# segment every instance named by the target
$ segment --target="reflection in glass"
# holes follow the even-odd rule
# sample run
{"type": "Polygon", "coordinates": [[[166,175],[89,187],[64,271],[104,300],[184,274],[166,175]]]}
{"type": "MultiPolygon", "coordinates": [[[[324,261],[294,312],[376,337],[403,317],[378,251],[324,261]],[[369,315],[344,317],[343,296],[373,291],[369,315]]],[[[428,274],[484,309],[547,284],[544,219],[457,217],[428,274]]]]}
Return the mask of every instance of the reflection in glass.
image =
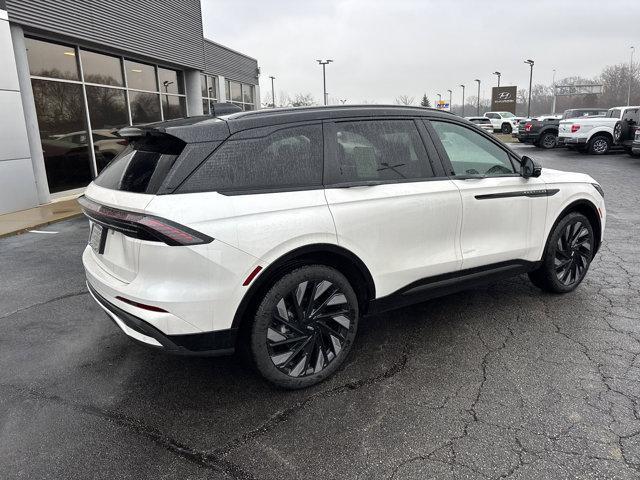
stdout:
{"type": "Polygon", "coordinates": [[[217,99],[218,97],[217,77],[212,76],[208,76],[208,97],[210,98],[217,99]]]}
{"type": "Polygon", "coordinates": [[[49,189],[53,193],[86,186],[91,181],[92,175],[90,165],[91,161],[87,131],[85,121],[85,112],[81,85],[76,84],[33,79],[32,84],[49,189]]]}
{"type": "Polygon", "coordinates": [[[208,115],[210,113],[209,106],[209,100],[205,99],[203,99],[203,113],[204,115],[208,115]]]}
{"type": "Polygon", "coordinates": [[[205,75],[201,75],[201,85],[202,97],[204,98],[208,97],[207,80],[205,75]]]}
{"type": "Polygon", "coordinates": [[[75,47],[56,44],[30,38],[25,38],[29,65],[31,75],[38,76],[62,79],[79,80],[79,73],[76,58],[76,52],[75,47]]]}
{"type": "Polygon", "coordinates": [[[242,102],[242,98],[241,85],[240,83],[231,81],[227,81],[227,99],[236,102],[242,102]]]}
{"type": "Polygon", "coordinates": [[[125,92],[119,89],[101,87],[87,86],[86,90],[94,147],[96,154],[96,165],[99,172],[117,155],[129,144],[126,140],[117,137],[116,133],[119,128],[128,125],[128,116],[125,92]]]}
{"type": "Polygon", "coordinates": [[[158,72],[161,92],[168,93],[183,94],[184,92],[182,77],[182,72],[162,68],[158,68],[158,72]]]}
{"type": "Polygon", "coordinates": [[[108,85],[120,86],[124,86],[121,62],[119,58],[89,51],[81,50],[81,56],[84,78],[86,82],[108,85]]]}
{"type": "Polygon", "coordinates": [[[140,124],[161,121],[159,98],[158,94],[131,91],[129,92],[132,121],[133,124],[140,124]]]}
{"type": "Polygon", "coordinates": [[[244,85],[243,83],[242,88],[242,101],[245,103],[253,103],[253,97],[254,99],[253,90],[253,86],[249,85],[244,85]]]}
{"type": "Polygon", "coordinates": [[[152,91],[158,91],[155,70],[154,66],[128,60],[125,60],[125,64],[128,86],[129,88],[152,91]]]}
{"type": "Polygon", "coordinates": [[[165,120],[186,117],[186,106],[184,97],[181,97],[169,95],[162,95],[162,100],[163,114],[165,120]]]}

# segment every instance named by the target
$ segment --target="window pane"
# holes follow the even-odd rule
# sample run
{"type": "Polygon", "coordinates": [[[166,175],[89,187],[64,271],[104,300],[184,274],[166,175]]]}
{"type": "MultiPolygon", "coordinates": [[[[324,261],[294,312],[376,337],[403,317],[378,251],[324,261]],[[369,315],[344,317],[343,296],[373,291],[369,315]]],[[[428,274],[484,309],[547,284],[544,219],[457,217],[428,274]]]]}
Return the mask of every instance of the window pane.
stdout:
{"type": "Polygon", "coordinates": [[[208,97],[211,98],[217,99],[218,97],[217,77],[212,76],[208,76],[208,97]]]}
{"type": "Polygon", "coordinates": [[[29,65],[31,75],[63,79],[80,80],[76,57],[75,47],[66,46],[29,38],[25,38],[29,65]]]}
{"type": "Polygon", "coordinates": [[[117,130],[122,127],[128,125],[128,116],[125,92],[122,90],[110,88],[87,86],[86,89],[94,146],[96,154],[96,164],[98,173],[125,148],[128,142],[116,136],[117,130]]]}
{"type": "Polygon", "coordinates": [[[208,96],[208,92],[206,80],[208,78],[204,75],[201,75],[201,85],[202,97],[205,98],[208,96]]]}
{"type": "Polygon", "coordinates": [[[226,80],[225,96],[227,101],[229,101],[231,100],[230,81],[228,80],[226,80]]]}
{"type": "Polygon", "coordinates": [[[90,165],[91,161],[87,131],[85,121],[85,112],[81,85],[33,79],[32,84],[47,177],[51,193],[83,187],[89,183],[92,177],[90,165]]]}
{"type": "Polygon", "coordinates": [[[167,95],[162,95],[163,109],[164,120],[186,117],[186,103],[184,97],[173,96],[167,95]]]}
{"type": "Polygon", "coordinates": [[[375,121],[341,122],[335,124],[336,131],[337,153],[336,178],[331,180],[337,183],[365,181],[380,181],[425,178],[432,176],[425,149],[413,120],[382,120],[375,121]]]}
{"type": "Polygon", "coordinates": [[[161,119],[159,100],[159,94],[154,94],[141,92],[129,91],[130,101],[130,105],[133,124],[140,124],[160,121],[161,119]]]}
{"type": "Polygon", "coordinates": [[[158,68],[158,72],[160,83],[161,92],[166,93],[176,93],[183,94],[184,92],[182,77],[182,72],[175,71],[162,68],[158,68]]]}
{"type": "Polygon", "coordinates": [[[204,115],[208,115],[210,110],[209,109],[209,100],[205,99],[204,98],[202,102],[203,106],[203,113],[204,115]]]}
{"type": "Polygon", "coordinates": [[[155,70],[153,66],[127,60],[125,60],[125,64],[128,86],[130,88],[152,91],[157,91],[157,84],[155,70]]]}
{"type": "Polygon", "coordinates": [[[475,131],[459,125],[444,122],[432,121],[431,123],[436,131],[451,162],[455,175],[483,175],[496,176],[514,173],[514,169],[507,153],[498,146],[475,131]]]}
{"type": "Polygon", "coordinates": [[[231,96],[231,100],[235,102],[242,102],[242,97],[241,84],[236,82],[229,82],[231,96]]]}
{"type": "Polygon", "coordinates": [[[84,77],[86,82],[103,84],[108,85],[123,86],[124,84],[120,58],[96,53],[88,51],[81,50],[81,55],[84,77]]]}
{"type": "Polygon", "coordinates": [[[242,85],[242,94],[243,100],[241,100],[245,103],[253,103],[253,86],[249,85],[242,85]]]}
{"type": "Polygon", "coordinates": [[[302,127],[287,128],[257,139],[228,140],[179,188],[180,192],[237,190],[236,191],[301,186],[318,186],[322,184],[322,130],[320,125],[309,125],[302,127]]]}

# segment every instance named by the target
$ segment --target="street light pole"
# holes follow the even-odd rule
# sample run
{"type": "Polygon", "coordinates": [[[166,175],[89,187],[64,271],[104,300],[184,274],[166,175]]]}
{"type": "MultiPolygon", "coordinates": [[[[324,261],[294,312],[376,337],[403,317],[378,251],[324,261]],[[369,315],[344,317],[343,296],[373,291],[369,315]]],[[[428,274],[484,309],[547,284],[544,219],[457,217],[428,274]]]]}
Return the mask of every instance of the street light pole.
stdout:
{"type": "Polygon", "coordinates": [[[449,92],[449,111],[451,111],[452,107],[452,90],[450,89],[446,90],[449,92]]]}
{"type": "Polygon", "coordinates": [[[492,74],[497,75],[497,85],[499,88],[500,84],[501,72],[499,72],[497,71],[492,74]]]}
{"type": "Polygon", "coordinates": [[[325,68],[327,64],[328,64],[334,61],[330,59],[326,59],[328,60],[316,60],[321,66],[322,64],[323,74],[323,89],[324,105],[326,106],[328,102],[327,96],[326,85],[326,72],[325,68]]]}
{"type": "Polygon", "coordinates": [[[477,116],[480,116],[480,91],[481,81],[480,79],[476,79],[473,81],[477,82],[478,86],[477,106],[477,116]]]}
{"type": "Polygon", "coordinates": [[[460,116],[464,117],[465,99],[465,85],[461,84],[460,86],[462,89],[462,115],[460,116]]]}
{"type": "Polygon", "coordinates": [[[274,85],[274,81],[275,77],[274,76],[270,76],[272,89],[272,108],[275,108],[275,98],[274,85]]]}
{"type": "Polygon", "coordinates": [[[633,60],[634,50],[635,50],[634,46],[630,46],[631,52],[630,60],[629,73],[629,79],[628,90],[627,105],[631,104],[630,103],[631,86],[633,77],[633,60]]]}
{"type": "Polygon", "coordinates": [[[555,115],[556,107],[556,82],[555,84],[556,69],[553,69],[553,76],[552,81],[553,95],[552,114],[555,115]]]}
{"type": "Polygon", "coordinates": [[[436,108],[439,108],[441,100],[441,94],[439,93],[435,94],[438,96],[438,104],[436,108]]]}
{"type": "Polygon", "coordinates": [[[530,118],[531,99],[532,91],[532,77],[533,67],[535,62],[530,59],[528,59],[523,62],[530,65],[530,78],[529,87],[528,100],[528,104],[527,117],[530,118]]]}

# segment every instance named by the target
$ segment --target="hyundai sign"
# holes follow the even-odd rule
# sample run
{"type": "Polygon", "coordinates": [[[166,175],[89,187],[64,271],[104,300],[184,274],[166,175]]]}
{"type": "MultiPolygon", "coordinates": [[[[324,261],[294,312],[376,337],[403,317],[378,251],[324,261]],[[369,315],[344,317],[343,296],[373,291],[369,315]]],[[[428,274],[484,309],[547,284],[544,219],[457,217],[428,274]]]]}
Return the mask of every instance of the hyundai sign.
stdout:
{"type": "Polygon", "coordinates": [[[516,100],[517,86],[502,86],[500,87],[493,87],[492,92],[491,111],[506,111],[516,114],[516,100]]]}

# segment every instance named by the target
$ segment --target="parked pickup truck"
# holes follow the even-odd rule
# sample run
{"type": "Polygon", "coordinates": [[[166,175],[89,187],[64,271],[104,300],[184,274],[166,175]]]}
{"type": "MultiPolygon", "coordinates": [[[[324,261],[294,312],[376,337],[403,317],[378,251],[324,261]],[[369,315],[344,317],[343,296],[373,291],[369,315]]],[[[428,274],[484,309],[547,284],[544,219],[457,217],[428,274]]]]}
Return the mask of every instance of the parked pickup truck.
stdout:
{"type": "Polygon", "coordinates": [[[540,148],[550,149],[556,146],[559,122],[562,116],[560,115],[545,115],[530,119],[524,122],[521,121],[518,126],[517,139],[522,143],[532,144],[540,148]]]}
{"type": "Polygon", "coordinates": [[[559,142],[584,152],[588,152],[592,154],[605,154],[614,146],[621,146],[631,153],[636,130],[639,128],[639,106],[623,106],[609,109],[604,117],[584,117],[561,120],[559,127],[559,142]]]}
{"type": "Polygon", "coordinates": [[[483,115],[487,118],[489,118],[493,126],[494,132],[500,132],[504,134],[510,134],[520,119],[510,112],[487,112],[483,115]]]}

